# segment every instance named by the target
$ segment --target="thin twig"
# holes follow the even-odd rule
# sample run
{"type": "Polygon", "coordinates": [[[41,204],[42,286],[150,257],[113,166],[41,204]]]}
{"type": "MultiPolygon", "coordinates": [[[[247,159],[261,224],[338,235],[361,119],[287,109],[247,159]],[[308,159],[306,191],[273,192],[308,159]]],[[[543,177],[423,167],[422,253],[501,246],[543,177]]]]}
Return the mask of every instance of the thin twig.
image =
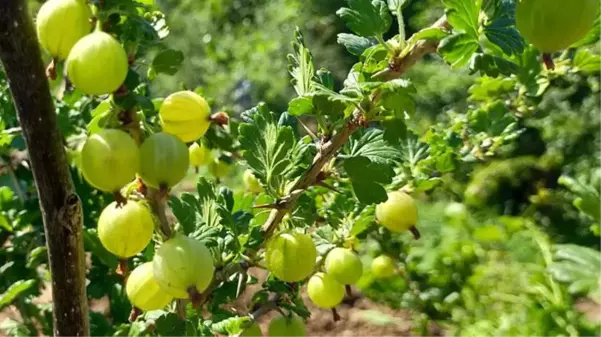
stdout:
{"type": "Polygon", "coordinates": [[[251,319],[256,321],[258,318],[272,310],[276,309],[281,298],[281,294],[278,293],[273,296],[270,300],[248,315],[251,319]]]}
{"type": "MultiPolygon", "coordinates": [[[[318,176],[324,166],[337,154],[360,124],[356,117],[362,113],[357,109],[353,114],[352,119],[347,122],[330,140],[322,145],[320,150],[313,160],[313,163],[309,169],[297,182],[291,190],[298,192],[290,195],[284,207],[272,210],[268,219],[265,223],[262,228],[263,235],[265,239],[269,238],[283,219],[285,215],[293,209],[299,196],[307,189],[315,184],[318,176]]],[[[394,59],[390,64],[389,69],[383,77],[384,80],[391,80],[399,77],[404,73],[427,53],[435,51],[439,41],[426,40],[416,43],[412,50],[404,57],[399,59],[394,59]]],[[[444,15],[431,27],[445,28],[450,26],[444,15]]],[[[380,97],[377,92],[372,99],[372,103],[377,103],[380,97]]]]}

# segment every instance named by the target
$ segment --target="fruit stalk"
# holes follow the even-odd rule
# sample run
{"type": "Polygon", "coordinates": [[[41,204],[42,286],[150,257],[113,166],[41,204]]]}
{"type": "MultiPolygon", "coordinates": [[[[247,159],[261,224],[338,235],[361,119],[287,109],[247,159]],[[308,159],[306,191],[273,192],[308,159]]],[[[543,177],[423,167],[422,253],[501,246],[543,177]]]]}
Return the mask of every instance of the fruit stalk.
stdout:
{"type": "Polygon", "coordinates": [[[88,309],[85,285],[85,260],[83,246],[81,202],[75,192],[63,143],[63,139],[57,126],[56,115],[35,30],[25,0],[0,1],[0,59],[4,67],[29,154],[30,163],[38,195],[41,213],[44,225],[50,270],[52,277],[53,313],[53,335],[58,336],[89,336],[88,309]]]}
{"type": "MultiPolygon", "coordinates": [[[[361,111],[356,109],[351,120],[347,123],[328,141],[322,144],[320,149],[313,161],[313,163],[309,169],[297,182],[294,186],[290,195],[286,198],[281,198],[287,200],[282,207],[272,210],[268,219],[262,228],[263,236],[266,238],[270,237],[273,232],[286,214],[294,207],[299,196],[307,189],[315,184],[322,169],[339,151],[345,144],[356,129],[362,124],[361,119],[356,117],[361,115],[361,111]]],[[[398,78],[410,68],[427,53],[435,51],[439,41],[425,40],[418,43],[408,52],[406,56],[393,59],[390,63],[388,68],[378,76],[387,81],[398,78]]],[[[447,28],[449,24],[445,16],[441,16],[432,26],[438,28],[447,28]]],[[[379,99],[377,92],[372,99],[375,104],[379,99]]]]}

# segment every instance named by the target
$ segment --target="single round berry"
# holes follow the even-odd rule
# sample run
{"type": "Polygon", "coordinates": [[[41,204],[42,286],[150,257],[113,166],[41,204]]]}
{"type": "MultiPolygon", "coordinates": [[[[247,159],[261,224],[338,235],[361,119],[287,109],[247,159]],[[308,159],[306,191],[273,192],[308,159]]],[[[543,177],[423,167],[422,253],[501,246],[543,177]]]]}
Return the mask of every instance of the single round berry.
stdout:
{"type": "Polygon", "coordinates": [[[381,203],[376,206],[376,218],[380,224],[394,232],[402,232],[408,230],[416,225],[418,216],[417,208],[412,197],[401,191],[389,192],[387,201],[381,203]]]}
{"type": "Polygon", "coordinates": [[[36,26],[38,38],[43,48],[53,57],[63,60],[67,58],[72,48],[79,39],[90,33],[92,27],[90,21],[92,14],[85,1],[81,0],[51,0],[44,3],[41,7],[37,15],[36,26]]]}
{"type": "Polygon", "coordinates": [[[308,277],[313,271],[316,262],[317,252],[314,244],[310,236],[305,234],[292,232],[282,232],[271,238],[268,243],[265,252],[265,257],[267,269],[275,275],[279,279],[286,282],[298,282],[308,277]]]}
{"type": "Polygon", "coordinates": [[[135,268],[127,278],[126,287],[126,293],[132,305],[137,308],[146,311],[162,309],[166,306],[173,300],[173,296],[162,290],[154,277],[153,271],[152,262],[147,262],[135,268]]]}
{"type": "Polygon", "coordinates": [[[67,73],[71,82],[76,88],[89,95],[100,95],[112,93],[118,89],[123,83],[126,78],[128,71],[128,58],[124,49],[118,41],[110,35],[101,31],[96,31],[80,39],[73,47],[67,59],[67,73]]]}
{"type": "Polygon", "coordinates": [[[310,300],[317,306],[326,309],[332,308],[340,304],[344,297],[345,289],[344,285],[338,282],[330,275],[322,272],[318,272],[309,279],[307,286],[307,290],[310,300]]]}
{"type": "Polygon", "coordinates": [[[552,53],[566,48],[582,39],[593,27],[594,22],[599,12],[599,0],[573,0],[569,1],[559,0],[521,0],[517,2],[516,11],[516,25],[521,35],[529,42],[544,53],[552,53]]]}
{"type": "Polygon", "coordinates": [[[189,156],[188,149],[184,143],[178,138],[170,134],[161,132],[148,137],[143,143],[140,148],[140,156],[141,160],[140,165],[139,175],[147,185],[156,188],[165,188],[174,186],[186,176],[189,166],[189,156]]]}
{"type": "Polygon", "coordinates": [[[340,283],[345,284],[355,284],[360,278],[363,272],[363,266],[359,257],[352,250],[338,247],[331,250],[327,255],[325,261],[325,268],[326,272],[340,283]]]}
{"type": "Polygon", "coordinates": [[[231,164],[217,158],[216,158],[211,161],[210,161],[208,165],[208,172],[216,178],[222,178],[226,177],[229,173],[231,168],[231,164]]]}
{"type": "Polygon", "coordinates": [[[107,192],[115,192],[133,180],[139,167],[140,159],[139,150],[133,138],[127,133],[123,131],[115,129],[105,129],[88,137],[82,148],[80,158],[80,168],[84,177],[89,184],[100,190],[107,192]]]}
{"type": "Polygon", "coordinates": [[[149,209],[138,202],[129,200],[126,204],[119,206],[115,201],[108,205],[102,212],[98,221],[98,237],[105,248],[110,252],[122,258],[127,258],[135,255],[142,251],[150,242],[154,228],[154,222],[149,209]]]}
{"type": "Polygon", "coordinates": [[[197,144],[199,143],[194,142],[194,143],[190,145],[188,149],[189,153],[189,157],[190,165],[194,167],[198,167],[201,166],[206,165],[213,160],[212,153],[211,155],[211,150],[202,145],[197,144]]]}
{"type": "Polygon", "coordinates": [[[250,169],[246,169],[244,173],[243,178],[243,182],[246,190],[257,194],[263,192],[263,189],[259,182],[259,180],[255,177],[250,169]]]}
{"type": "Polygon", "coordinates": [[[190,142],[195,141],[205,134],[210,125],[210,107],[204,98],[197,94],[191,91],[179,91],[168,96],[163,102],[160,108],[159,115],[164,132],[175,135],[185,142],[190,142]]]}
{"type": "Polygon", "coordinates": [[[153,261],[153,268],[155,278],[161,287],[176,298],[188,298],[193,292],[200,293],[204,291],[209,285],[213,277],[214,269],[214,264],[212,256],[208,248],[202,242],[183,235],[179,234],[163,243],[156,252],[153,261]]]}
{"type": "Polygon", "coordinates": [[[289,336],[292,337],[302,337],[307,336],[306,328],[304,322],[300,318],[296,316],[288,317],[281,316],[277,316],[271,320],[268,326],[268,336],[273,337],[289,336]]]}
{"type": "Polygon", "coordinates": [[[377,257],[372,261],[371,269],[373,274],[378,278],[386,278],[392,276],[396,273],[396,268],[395,263],[393,259],[386,255],[381,255],[377,257]]]}

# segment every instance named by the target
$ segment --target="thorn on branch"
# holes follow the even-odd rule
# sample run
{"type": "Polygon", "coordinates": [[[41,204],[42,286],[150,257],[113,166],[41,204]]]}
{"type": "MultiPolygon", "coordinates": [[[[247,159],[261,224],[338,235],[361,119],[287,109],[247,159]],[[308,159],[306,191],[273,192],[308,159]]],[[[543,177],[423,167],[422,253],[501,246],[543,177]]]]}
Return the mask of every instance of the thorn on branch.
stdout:
{"type": "Polygon", "coordinates": [[[326,182],[321,181],[319,182],[317,182],[316,185],[326,188],[332,191],[337,193],[341,193],[341,192],[332,186],[325,183],[326,182]]]}

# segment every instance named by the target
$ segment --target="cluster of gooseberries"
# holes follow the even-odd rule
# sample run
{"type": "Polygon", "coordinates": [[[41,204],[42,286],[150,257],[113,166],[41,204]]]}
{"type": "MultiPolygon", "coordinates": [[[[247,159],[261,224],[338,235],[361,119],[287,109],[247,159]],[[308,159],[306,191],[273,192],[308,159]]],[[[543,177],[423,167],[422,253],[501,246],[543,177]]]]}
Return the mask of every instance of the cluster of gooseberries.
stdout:
{"type": "MultiPolygon", "coordinates": [[[[165,192],[183,179],[190,167],[207,166],[209,172],[219,179],[229,174],[230,165],[225,161],[214,157],[211,151],[198,140],[207,132],[211,122],[210,107],[204,98],[192,91],[179,91],[165,98],[158,112],[162,130],[139,141],[120,128],[107,128],[89,136],[81,148],[79,166],[85,180],[99,190],[115,194],[117,200],[103,210],[98,220],[98,236],[101,243],[109,252],[125,260],[142,252],[152,240],[155,224],[149,205],[141,198],[124,198],[121,194],[122,189],[134,182],[165,192]]],[[[102,31],[99,26],[92,32],[92,13],[84,0],[49,0],[42,7],[37,18],[38,37],[42,45],[56,61],[66,61],[66,74],[74,87],[89,95],[102,95],[114,93],[122,86],[129,70],[128,57],[121,43],[110,34],[102,31]]],[[[162,242],[156,251],[152,261],[137,266],[127,277],[126,292],[133,306],[141,310],[153,310],[163,308],[175,298],[197,298],[211,283],[215,268],[210,250],[201,242],[181,234],[176,234],[162,242]]],[[[349,248],[337,247],[328,252],[321,265],[317,266],[317,251],[310,235],[284,230],[268,240],[265,252],[266,268],[284,282],[299,282],[307,279],[307,293],[316,306],[323,308],[334,308],[343,300],[346,285],[355,284],[363,274],[363,265],[356,253],[349,248]]],[[[416,234],[417,210],[412,198],[404,192],[390,192],[387,201],[376,207],[376,218],[381,225],[396,232],[409,230],[416,234]]],[[[275,318],[269,325],[269,335],[304,336],[307,332],[300,317],[292,315],[275,318]]],[[[394,274],[394,260],[382,255],[372,263],[372,273],[380,278],[394,274]]],[[[251,169],[244,171],[243,182],[246,190],[252,193],[262,193],[263,187],[251,169]]],[[[255,323],[244,330],[243,335],[249,336],[262,334],[255,323]]]]}
{"type": "MultiPolygon", "coordinates": [[[[363,265],[359,257],[352,249],[341,247],[332,248],[325,256],[322,266],[317,266],[317,251],[314,243],[309,235],[291,231],[283,231],[271,238],[267,244],[265,251],[265,258],[266,268],[277,278],[286,282],[298,282],[309,278],[307,284],[307,293],[312,302],[318,307],[328,309],[333,308],[342,302],[345,292],[345,286],[357,283],[363,274],[363,265]]],[[[378,223],[394,232],[411,231],[415,237],[419,237],[419,233],[415,227],[417,220],[417,208],[412,197],[402,191],[396,191],[388,194],[388,200],[376,206],[376,218],[378,223]]],[[[378,278],[390,277],[396,273],[394,260],[386,255],[381,255],[373,260],[371,269],[374,276],[378,278]]]]}

